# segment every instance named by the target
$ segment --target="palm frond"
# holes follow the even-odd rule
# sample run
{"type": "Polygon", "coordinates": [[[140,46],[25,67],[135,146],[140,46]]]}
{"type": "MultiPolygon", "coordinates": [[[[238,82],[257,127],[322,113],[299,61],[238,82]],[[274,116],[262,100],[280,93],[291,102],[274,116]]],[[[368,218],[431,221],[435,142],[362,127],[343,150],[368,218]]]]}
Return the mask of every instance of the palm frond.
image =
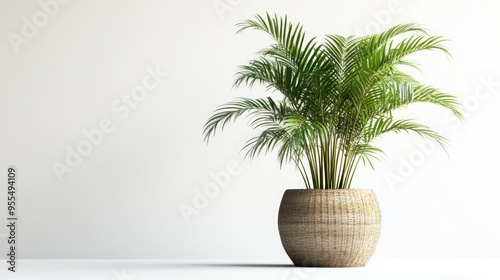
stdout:
{"type": "Polygon", "coordinates": [[[463,118],[463,111],[457,98],[432,86],[423,84],[404,71],[405,66],[418,68],[418,64],[407,59],[413,54],[424,51],[437,51],[449,56],[444,37],[429,35],[425,29],[414,23],[396,25],[385,31],[360,37],[350,36],[346,37],[334,34],[326,35],[322,43],[314,38],[308,38],[300,23],[294,24],[286,17],[268,13],[238,24],[238,33],[248,30],[255,30],[266,33],[272,40],[271,44],[258,52],[257,57],[241,67],[236,74],[235,87],[243,85],[251,87],[257,84],[264,86],[274,94],[278,94],[276,98],[241,98],[223,105],[215,110],[204,126],[203,133],[206,141],[229,123],[243,116],[248,117],[250,126],[258,130],[257,134],[245,144],[246,156],[250,158],[276,150],[280,166],[287,162],[295,163],[307,188],[349,188],[359,162],[373,167],[373,161],[381,159],[382,151],[371,144],[373,140],[388,133],[416,133],[422,137],[434,139],[446,150],[448,143],[445,138],[425,125],[412,120],[393,118],[393,112],[414,103],[428,103],[450,110],[457,118],[463,118]]]}
{"type": "Polygon", "coordinates": [[[447,139],[438,133],[434,131],[428,127],[412,120],[402,119],[395,119],[391,117],[381,117],[371,120],[364,130],[364,137],[363,141],[366,143],[370,143],[372,141],[376,138],[381,136],[384,134],[392,132],[398,133],[403,132],[416,132],[419,136],[435,140],[446,150],[448,144],[449,144],[447,139]]]}
{"type": "Polygon", "coordinates": [[[218,129],[223,130],[226,124],[235,120],[239,117],[245,114],[258,116],[258,118],[252,123],[258,127],[262,122],[264,117],[277,122],[286,114],[286,106],[277,104],[272,98],[269,97],[265,99],[259,99],[241,98],[232,102],[227,103],[221,106],[214,111],[213,115],[209,118],[204,127],[203,132],[206,141],[208,142],[218,129]]]}

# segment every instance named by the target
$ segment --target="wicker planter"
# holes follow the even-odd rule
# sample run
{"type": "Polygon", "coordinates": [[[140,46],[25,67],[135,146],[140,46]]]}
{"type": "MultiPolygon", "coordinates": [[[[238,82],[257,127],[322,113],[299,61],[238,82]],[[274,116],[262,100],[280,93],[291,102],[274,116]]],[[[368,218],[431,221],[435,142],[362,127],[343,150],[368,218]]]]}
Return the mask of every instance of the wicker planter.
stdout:
{"type": "Polygon", "coordinates": [[[381,212],[374,191],[365,189],[329,190],[304,190],[286,190],[281,201],[278,218],[278,224],[281,241],[286,252],[296,266],[329,267],[364,267],[374,252],[379,239],[381,227],[381,212]]]}

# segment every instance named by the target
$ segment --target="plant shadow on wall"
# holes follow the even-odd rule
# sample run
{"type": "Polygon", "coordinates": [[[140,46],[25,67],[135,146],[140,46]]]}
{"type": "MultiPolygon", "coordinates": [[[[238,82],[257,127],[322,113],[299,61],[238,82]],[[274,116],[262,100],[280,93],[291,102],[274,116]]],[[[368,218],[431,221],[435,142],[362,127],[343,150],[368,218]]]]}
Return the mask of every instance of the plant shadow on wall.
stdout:
{"type": "Polygon", "coordinates": [[[364,266],[374,251],[380,234],[380,212],[373,190],[350,189],[354,175],[360,162],[373,167],[373,161],[380,159],[383,152],[372,144],[373,140],[387,133],[413,132],[425,138],[433,139],[446,149],[448,142],[443,136],[424,125],[410,119],[398,119],[393,116],[394,112],[413,103],[431,103],[448,109],[459,119],[463,118],[461,106],[455,96],[441,91],[435,87],[421,83],[405,71],[405,67],[418,69],[417,64],[408,60],[408,56],[418,52],[434,50],[450,55],[443,44],[444,37],[430,35],[417,24],[401,24],[379,33],[360,37],[333,35],[326,35],[323,41],[307,38],[301,24],[293,24],[285,17],[267,14],[238,24],[239,32],[250,29],[266,32],[273,40],[273,44],[259,51],[257,58],[240,67],[234,86],[246,85],[250,87],[256,84],[263,85],[275,95],[264,98],[241,98],[223,105],[216,109],[205,125],[203,132],[206,142],[227,124],[243,116],[250,117],[250,124],[258,133],[245,144],[246,156],[250,158],[276,150],[279,164],[293,163],[301,174],[306,190],[287,190],[283,197],[278,218],[281,239],[286,251],[296,266],[364,266]],[[342,236],[341,232],[348,232],[347,236],[342,236]]]}

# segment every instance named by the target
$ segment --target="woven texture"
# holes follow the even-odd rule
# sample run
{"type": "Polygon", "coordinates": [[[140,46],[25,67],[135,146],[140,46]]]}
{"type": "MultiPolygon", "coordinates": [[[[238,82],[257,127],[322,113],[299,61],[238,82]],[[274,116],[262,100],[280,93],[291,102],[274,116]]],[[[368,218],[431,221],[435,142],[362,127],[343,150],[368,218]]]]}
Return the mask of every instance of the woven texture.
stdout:
{"type": "Polygon", "coordinates": [[[379,205],[373,190],[359,189],[321,190],[311,190],[286,190],[283,196],[278,215],[278,224],[281,240],[285,251],[296,266],[331,267],[354,267],[365,266],[375,250],[379,239],[381,228],[381,215],[379,205]]]}

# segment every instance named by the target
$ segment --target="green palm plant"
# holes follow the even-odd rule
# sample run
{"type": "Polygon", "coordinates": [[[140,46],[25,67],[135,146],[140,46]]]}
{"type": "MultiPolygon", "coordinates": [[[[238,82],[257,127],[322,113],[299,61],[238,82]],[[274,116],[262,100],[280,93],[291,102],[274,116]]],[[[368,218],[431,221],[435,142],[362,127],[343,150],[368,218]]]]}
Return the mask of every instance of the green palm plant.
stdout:
{"type": "Polygon", "coordinates": [[[227,124],[243,116],[250,117],[250,125],[259,132],[245,144],[246,155],[251,158],[276,149],[280,166],[286,162],[293,162],[300,172],[307,188],[322,189],[349,189],[359,163],[369,164],[373,168],[373,160],[379,159],[383,152],[372,144],[374,139],[391,132],[414,132],[423,137],[434,139],[446,150],[447,139],[424,125],[409,119],[398,119],[392,116],[395,110],[420,102],[430,103],[449,109],[457,118],[462,118],[461,106],[456,97],[431,86],[420,83],[403,69],[408,66],[418,69],[418,65],[407,59],[409,55],[422,51],[435,50],[450,55],[443,45],[444,39],[439,36],[431,36],[417,24],[400,24],[380,33],[359,37],[351,36],[327,35],[321,43],[315,38],[307,39],[301,24],[292,24],[287,18],[267,14],[238,24],[239,32],[249,29],[259,30],[268,34],[275,41],[268,47],[260,50],[257,58],[240,67],[234,85],[238,87],[243,84],[251,87],[255,84],[263,85],[269,90],[280,93],[274,98],[241,98],[218,107],[205,124],[203,132],[206,142],[227,124]]]}

